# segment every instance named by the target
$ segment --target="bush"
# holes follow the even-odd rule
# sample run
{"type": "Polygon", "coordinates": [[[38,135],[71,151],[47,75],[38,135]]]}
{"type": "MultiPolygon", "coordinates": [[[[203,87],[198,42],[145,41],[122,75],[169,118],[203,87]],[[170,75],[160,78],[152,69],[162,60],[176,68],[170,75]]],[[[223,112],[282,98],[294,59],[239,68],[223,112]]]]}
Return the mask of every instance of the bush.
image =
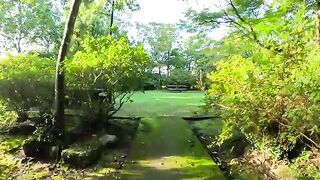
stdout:
{"type": "Polygon", "coordinates": [[[307,47],[305,51],[293,51],[298,53],[291,56],[284,54],[276,55],[269,52],[257,51],[252,58],[246,58],[235,56],[227,60],[219,62],[217,67],[217,71],[210,75],[210,79],[213,84],[209,92],[209,102],[219,104],[223,109],[222,114],[225,120],[225,125],[220,136],[221,140],[230,137],[233,128],[239,128],[256,146],[262,143],[274,148],[274,152],[280,152],[278,157],[286,157],[291,151],[297,147],[298,142],[310,146],[319,147],[320,138],[319,133],[320,96],[319,92],[320,84],[320,67],[319,54],[318,50],[311,50],[307,47]]]}
{"type": "Polygon", "coordinates": [[[166,77],[165,81],[164,81],[166,85],[185,85],[189,87],[190,88],[195,88],[196,84],[196,77],[190,72],[183,69],[175,69],[171,71],[169,76],[167,77],[166,77]]]}
{"type": "Polygon", "coordinates": [[[49,58],[41,58],[34,54],[21,54],[15,57],[11,55],[7,58],[0,61],[0,97],[6,104],[8,109],[13,110],[17,112],[19,116],[25,120],[26,112],[32,107],[40,107],[40,109],[46,109],[50,108],[53,102],[54,88],[54,70],[55,72],[54,60],[49,58]]]}
{"type": "Polygon", "coordinates": [[[319,169],[320,161],[320,155],[319,151],[313,150],[313,152],[309,151],[303,151],[299,157],[295,159],[293,163],[290,166],[292,170],[292,172],[297,178],[298,179],[320,179],[320,173],[319,169]]]}
{"type": "MultiPolygon", "coordinates": [[[[115,39],[111,36],[97,38],[87,37],[82,43],[82,50],[76,53],[73,58],[67,61],[66,69],[67,77],[67,85],[69,89],[82,90],[80,102],[84,102],[82,106],[88,114],[99,114],[108,117],[112,116],[124,103],[130,100],[130,95],[136,90],[141,89],[145,70],[149,64],[149,58],[142,45],[138,45],[135,47],[131,47],[128,40],[124,38],[115,39]],[[90,91],[95,91],[97,92],[90,95],[90,91]]],[[[78,93],[76,97],[80,97],[78,93]]]]}
{"type": "MultiPolygon", "coordinates": [[[[71,59],[67,61],[66,69],[67,87],[67,101],[74,108],[79,108],[72,105],[76,104],[88,115],[103,114],[109,116],[113,114],[124,102],[129,101],[129,97],[132,92],[142,88],[144,72],[149,63],[149,58],[143,47],[139,45],[132,47],[126,38],[114,39],[110,36],[95,39],[89,36],[82,43],[82,50],[76,53],[71,59]]],[[[20,120],[24,121],[28,118],[26,112],[32,107],[39,107],[41,112],[50,112],[54,99],[54,84],[55,62],[53,58],[40,57],[36,54],[21,54],[17,56],[11,56],[0,61],[0,100],[6,103],[7,110],[12,110],[17,112],[20,120]]]]}
{"type": "Polygon", "coordinates": [[[0,103],[0,131],[2,130],[6,130],[10,127],[15,124],[17,116],[15,112],[11,111],[7,111],[6,108],[5,104],[1,102],[0,103]]]}
{"type": "Polygon", "coordinates": [[[143,82],[144,82],[143,86],[143,90],[154,90],[158,88],[159,88],[160,84],[159,74],[157,74],[150,72],[146,72],[144,78],[143,82]]]}

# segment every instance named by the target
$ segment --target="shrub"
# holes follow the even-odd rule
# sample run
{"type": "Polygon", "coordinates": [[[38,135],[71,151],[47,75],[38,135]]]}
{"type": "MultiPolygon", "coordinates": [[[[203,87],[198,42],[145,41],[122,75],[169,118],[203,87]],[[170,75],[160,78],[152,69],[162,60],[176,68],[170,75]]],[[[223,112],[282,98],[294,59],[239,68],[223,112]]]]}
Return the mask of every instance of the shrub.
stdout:
{"type": "Polygon", "coordinates": [[[238,128],[256,145],[263,143],[274,148],[274,152],[280,151],[279,156],[287,156],[290,151],[297,147],[297,142],[302,143],[308,146],[314,146],[319,148],[319,122],[318,118],[320,113],[320,95],[318,90],[320,86],[320,80],[319,71],[320,67],[319,54],[318,50],[312,50],[306,47],[305,51],[300,51],[292,56],[286,56],[287,54],[280,54],[275,55],[270,52],[265,52],[258,51],[250,58],[245,58],[238,56],[233,56],[227,60],[222,61],[217,64],[217,71],[211,74],[210,79],[213,84],[209,92],[209,102],[219,104],[223,109],[222,114],[225,120],[225,124],[223,132],[220,136],[221,140],[230,137],[233,128],[238,128]]]}
{"type": "Polygon", "coordinates": [[[196,81],[197,81],[195,76],[190,72],[183,69],[175,69],[171,71],[169,76],[167,78],[166,76],[165,83],[167,85],[185,85],[189,87],[190,88],[194,88],[196,85],[196,81]]]}
{"type": "Polygon", "coordinates": [[[124,103],[130,100],[129,98],[133,91],[141,89],[145,70],[149,64],[149,58],[142,45],[131,47],[128,40],[124,38],[115,39],[111,36],[107,36],[94,39],[93,37],[87,37],[82,43],[82,50],[75,54],[72,59],[68,60],[66,67],[67,79],[67,85],[69,89],[80,89],[84,90],[80,100],[83,102],[83,106],[89,114],[102,114],[108,117],[113,115],[124,103]],[[96,93],[95,98],[88,92],[100,90],[100,93],[96,93]]]}
{"type": "Polygon", "coordinates": [[[17,116],[16,118],[16,113],[12,111],[7,111],[6,107],[4,103],[0,102],[0,131],[3,130],[5,130],[15,124],[16,120],[17,116]]]}
{"type": "Polygon", "coordinates": [[[11,55],[7,58],[0,61],[0,97],[6,104],[8,109],[16,111],[20,117],[24,117],[26,112],[32,107],[39,107],[45,109],[51,107],[53,101],[54,87],[54,60],[49,58],[41,58],[34,54],[21,54],[15,57],[11,55]]]}
{"type": "Polygon", "coordinates": [[[158,75],[160,74],[156,74],[151,72],[146,72],[144,78],[143,82],[144,82],[143,86],[143,90],[154,90],[160,86],[160,81],[159,77],[162,78],[158,75]]]}

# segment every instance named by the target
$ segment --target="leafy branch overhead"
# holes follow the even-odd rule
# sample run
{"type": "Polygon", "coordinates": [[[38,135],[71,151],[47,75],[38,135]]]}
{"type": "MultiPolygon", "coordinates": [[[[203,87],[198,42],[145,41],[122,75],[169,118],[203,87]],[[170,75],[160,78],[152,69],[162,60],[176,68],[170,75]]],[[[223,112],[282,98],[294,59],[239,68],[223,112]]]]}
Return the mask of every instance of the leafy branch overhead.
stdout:
{"type": "Polygon", "coordinates": [[[222,28],[237,36],[237,37],[249,39],[251,41],[255,42],[260,46],[269,49],[270,47],[270,41],[279,41],[273,37],[280,35],[283,32],[292,27],[292,24],[288,25],[293,18],[294,20],[293,14],[294,16],[301,15],[300,19],[305,22],[302,31],[310,28],[311,24],[314,19],[310,16],[304,14],[303,12],[313,13],[316,10],[314,1],[308,1],[304,2],[292,0],[283,2],[281,1],[272,1],[274,2],[259,0],[250,1],[246,0],[242,1],[234,0],[225,0],[222,7],[217,7],[218,10],[210,9],[208,8],[199,12],[195,10],[189,9],[185,16],[189,19],[181,24],[191,32],[197,29],[196,27],[201,28],[206,31],[216,28],[222,28]]]}

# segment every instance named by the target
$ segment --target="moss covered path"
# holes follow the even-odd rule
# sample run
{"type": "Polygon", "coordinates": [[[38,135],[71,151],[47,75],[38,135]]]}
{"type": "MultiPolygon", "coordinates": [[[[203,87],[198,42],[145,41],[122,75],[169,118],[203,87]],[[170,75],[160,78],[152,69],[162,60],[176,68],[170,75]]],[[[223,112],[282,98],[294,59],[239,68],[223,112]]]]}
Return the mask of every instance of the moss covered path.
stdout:
{"type": "MultiPolygon", "coordinates": [[[[225,179],[223,174],[218,167],[212,160],[203,146],[193,134],[187,122],[177,115],[167,111],[166,115],[145,113],[137,134],[132,145],[131,150],[128,156],[128,162],[121,172],[121,179],[136,180],[185,180],[189,179],[202,180],[200,179],[211,180],[221,180],[225,179]]],[[[183,93],[174,95],[180,100],[186,97],[176,109],[175,108],[170,110],[172,112],[177,112],[174,110],[193,109],[186,106],[188,98],[188,94],[183,93]],[[186,107],[182,108],[184,104],[186,107]]],[[[153,104],[154,107],[166,107],[164,104],[168,101],[158,100],[159,105],[153,104]]],[[[165,93],[162,97],[172,96],[172,94],[165,93]]],[[[193,103],[194,108],[195,101],[191,99],[190,99],[193,103]]],[[[146,104],[145,107],[152,108],[146,104]]],[[[161,95],[156,97],[161,99],[161,95]]],[[[150,102],[154,103],[151,98],[150,102]]]]}

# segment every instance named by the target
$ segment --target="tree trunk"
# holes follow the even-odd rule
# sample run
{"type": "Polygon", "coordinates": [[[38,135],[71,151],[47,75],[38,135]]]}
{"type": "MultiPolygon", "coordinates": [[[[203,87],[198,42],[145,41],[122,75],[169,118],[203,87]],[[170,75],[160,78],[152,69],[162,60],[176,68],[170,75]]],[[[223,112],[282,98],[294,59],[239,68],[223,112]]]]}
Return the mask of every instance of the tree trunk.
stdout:
{"type": "Polygon", "coordinates": [[[113,31],[112,33],[112,28],[114,20],[114,14],[115,0],[112,0],[111,14],[110,21],[110,35],[112,35],[113,31]]]}
{"type": "Polygon", "coordinates": [[[317,0],[317,4],[316,17],[317,18],[316,21],[316,26],[317,40],[318,45],[320,46],[320,0],[317,0]]]}
{"type": "Polygon", "coordinates": [[[58,150],[57,153],[57,160],[59,161],[61,158],[62,145],[63,141],[64,127],[64,110],[65,88],[65,76],[63,68],[64,68],[64,60],[66,57],[70,43],[73,32],[76,19],[77,15],[78,15],[79,9],[81,2],[81,0],[74,0],[72,4],[68,18],[65,27],[64,33],[59,52],[58,57],[56,64],[56,68],[55,91],[55,111],[53,124],[54,126],[54,134],[57,141],[58,150]]]}
{"type": "MultiPolygon", "coordinates": [[[[114,21],[114,12],[115,4],[115,0],[112,0],[111,14],[110,19],[110,30],[109,34],[111,37],[113,33],[112,28],[114,21]]],[[[112,105],[113,98],[112,97],[112,90],[110,89],[111,90],[107,90],[107,101],[108,105],[112,105]]],[[[112,106],[111,109],[114,109],[114,106],[112,106]]]]}
{"type": "Polygon", "coordinates": [[[159,65],[158,69],[159,73],[158,71],[159,76],[158,79],[159,77],[158,81],[159,79],[159,84],[158,89],[161,89],[162,87],[162,82],[161,78],[162,78],[161,72],[161,68],[159,65]]]}
{"type": "Polygon", "coordinates": [[[167,78],[170,74],[170,63],[169,65],[170,61],[170,57],[171,51],[170,49],[167,53],[167,63],[166,61],[167,65],[167,78]]]}

